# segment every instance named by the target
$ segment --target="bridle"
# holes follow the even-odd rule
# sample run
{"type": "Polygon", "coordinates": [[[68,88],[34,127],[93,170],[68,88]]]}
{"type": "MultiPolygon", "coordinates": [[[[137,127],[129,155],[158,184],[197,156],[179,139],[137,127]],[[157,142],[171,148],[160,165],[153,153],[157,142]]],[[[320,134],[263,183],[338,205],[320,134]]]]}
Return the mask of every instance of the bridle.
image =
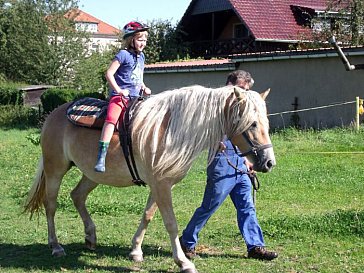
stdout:
{"type": "MultiPolygon", "coordinates": [[[[255,145],[249,138],[246,132],[245,131],[241,134],[250,146],[250,150],[247,150],[249,151],[242,153],[240,150],[240,154],[234,144],[233,147],[236,154],[240,157],[244,157],[248,155],[253,154],[256,158],[256,159],[259,165],[260,163],[260,159],[258,156],[258,152],[265,149],[271,148],[274,146],[271,144],[255,145]]],[[[239,168],[232,163],[229,159],[224,150],[222,152],[226,158],[229,165],[240,172],[244,174],[247,174],[255,177],[256,178],[255,172],[251,171],[245,171],[239,168]]],[[[258,183],[259,185],[259,180],[258,183]]]]}
{"type": "Polygon", "coordinates": [[[263,150],[274,147],[271,145],[273,144],[268,144],[258,145],[254,144],[250,139],[247,134],[245,130],[242,134],[243,137],[248,144],[249,144],[250,148],[251,149],[246,152],[242,152],[241,155],[242,156],[246,156],[252,154],[256,157],[259,163],[260,163],[260,160],[258,156],[258,152],[262,150],[263,150]]]}

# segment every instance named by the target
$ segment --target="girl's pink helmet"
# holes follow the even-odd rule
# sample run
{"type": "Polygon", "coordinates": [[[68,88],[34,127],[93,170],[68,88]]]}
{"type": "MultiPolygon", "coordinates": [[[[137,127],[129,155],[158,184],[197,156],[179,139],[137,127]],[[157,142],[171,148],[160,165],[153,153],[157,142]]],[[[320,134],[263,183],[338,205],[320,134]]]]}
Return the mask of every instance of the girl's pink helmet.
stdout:
{"type": "Polygon", "coordinates": [[[136,21],[131,21],[133,22],[130,22],[124,26],[123,31],[124,32],[123,39],[124,39],[134,34],[135,33],[148,30],[149,28],[148,26],[143,24],[136,21]]]}

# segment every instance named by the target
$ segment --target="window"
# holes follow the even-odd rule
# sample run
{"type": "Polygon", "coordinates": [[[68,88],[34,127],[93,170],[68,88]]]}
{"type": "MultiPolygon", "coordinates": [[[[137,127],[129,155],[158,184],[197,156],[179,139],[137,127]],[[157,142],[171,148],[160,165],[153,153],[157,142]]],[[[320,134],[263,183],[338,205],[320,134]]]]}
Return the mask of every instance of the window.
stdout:
{"type": "Polygon", "coordinates": [[[98,32],[98,24],[96,23],[80,22],[76,24],[76,28],[79,30],[85,31],[88,32],[94,33],[98,32]]]}
{"type": "Polygon", "coordinates": [[[244,26],[246,25],[239,23],[241,24],[234,24],[234,38],[245,38],[249,36],[249,30],[244,26]]]}
{"type": "Polygon", "coordinates": [[[100,50],[100,45],[97,43],[93,43],[91,49],[92,51],[97,52],[100,50]]]}
{"type": "Polygon", "coordinates": [[[325,30],[329,30],[331,27],[331,20],[329,19],[323,19],[319,20],[317,19],[312,21],[312,26],[311,26],[314,32],[318,33],[319,32],[323,32],[325,30]]]}

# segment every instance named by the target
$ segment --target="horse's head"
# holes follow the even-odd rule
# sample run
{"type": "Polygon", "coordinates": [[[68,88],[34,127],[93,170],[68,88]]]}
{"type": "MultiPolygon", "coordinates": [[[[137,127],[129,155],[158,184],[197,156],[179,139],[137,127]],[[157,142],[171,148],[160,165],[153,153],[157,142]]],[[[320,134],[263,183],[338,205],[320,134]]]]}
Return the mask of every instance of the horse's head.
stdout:
{"type": "Polygon", "coordinates": [[[265,99],[269,93],[270,89],[260,94],[253,91],[243,91],[242,89],[234,87],[234,101],[237,102],[233,108],[237,107],[236,115],[232,123],[234,124],[232,133],[229,137],[233,144],[239,147],[239,149],[253,164],[253,169],[262,172],[270,172],[276,163],[272,145],[269,135],[269,122],[267,117],[267,113],[265,99]]]}

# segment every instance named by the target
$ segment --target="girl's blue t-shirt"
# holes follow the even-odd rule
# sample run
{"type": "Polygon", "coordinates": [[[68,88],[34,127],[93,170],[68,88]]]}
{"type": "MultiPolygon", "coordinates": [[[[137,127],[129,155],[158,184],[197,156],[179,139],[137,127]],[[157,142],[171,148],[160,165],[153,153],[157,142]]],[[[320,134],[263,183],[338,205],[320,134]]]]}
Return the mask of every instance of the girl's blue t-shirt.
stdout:
{"type": "MultiPolygon", "coordinates": [[[[143,51],[138,55],[125,49],[118,52],[113,60],[117,59],[120,64],[120,66],[114,75],[116,82],[121,89],[128,89],[131,97],[138,97],[143,83],[143,77],[145,57],[143,51]]],[[[115,91],[111,89],[109,94],[112,96],[119,95],[115,91]]]]}

